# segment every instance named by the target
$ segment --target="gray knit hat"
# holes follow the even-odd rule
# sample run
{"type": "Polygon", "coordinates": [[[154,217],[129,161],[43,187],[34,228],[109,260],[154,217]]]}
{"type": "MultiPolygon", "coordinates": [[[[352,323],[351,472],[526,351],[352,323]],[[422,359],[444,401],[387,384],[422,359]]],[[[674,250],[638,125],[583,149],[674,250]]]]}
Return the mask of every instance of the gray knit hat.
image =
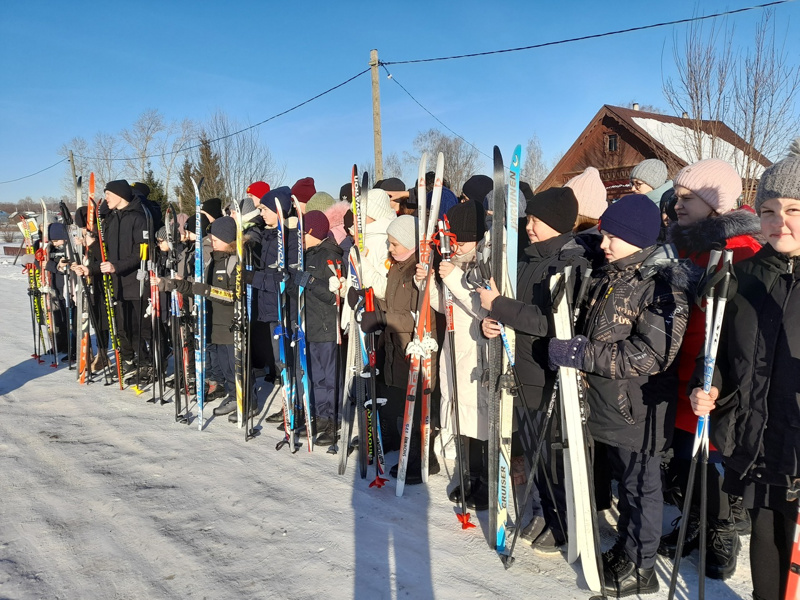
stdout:
{"type": "Polygon", "coordinates": [[[755,201],[755,210],[760,214],[761,205],[767,200],[774,198],[790,198],[800,200],[800,136],[792,142],[787,157],[766,169],[762,175],[758,185],[755,201]]]}
{"type": "Polygon", "coordinates": [[[633,168],[630,176],[631,180],[637,179],[645,183],[655,190],[666,182],[667,178],[667,168],[664,162],[657,159],[646,159],[633,168]]]}
{"type": "Polygon", "coordinates": [[[408,250],[417,248],[417,219],[411,215],[403,215],[393,220],[389,225],[387,229],[387,234],[393,238],[408,250]]]}
{"type": "Polygon", "coordinates": [[[323,191],[318,191],[311,197],[306,205],[306,213],[315,210],[324,212],[333,205],[336,201],[331,195],[323,191]]]}

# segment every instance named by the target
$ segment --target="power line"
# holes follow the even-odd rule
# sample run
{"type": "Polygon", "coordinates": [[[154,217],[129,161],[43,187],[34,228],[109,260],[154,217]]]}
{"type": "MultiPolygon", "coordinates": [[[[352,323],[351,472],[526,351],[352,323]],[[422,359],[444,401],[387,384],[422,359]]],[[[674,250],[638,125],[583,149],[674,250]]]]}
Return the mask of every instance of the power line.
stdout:
{"type": "Polygon", "coordinates": [[[452,129],[443,122],[410,93],[387,69],[386,65],[391,63],[379,63],[382,68],[386,71],[388,78],[398,85],[414,102],[448,131],[483,155],[491,160],[493,158],[487,154],[452,129]]]}
{"type": "Polygon", "coordinates": [[[53,168],[58,165],[68,160],[67,158],[62,158],[62,159],[50,166],[42,169],[34,173],[13,179],[5,181],[0,181],[0,185],[14,182],[26,179],[53,168]]]}
{"type": "Polygon", "coordinates": [[[380,65],[390,65],[424,63],[484,56],[528,50],[611,36],[663,27],[667,26],[711,19],[749,11],[762,9],[795,1],[793,0],[777,0],[766,3],[703,16],[688,18],[613,31],[542,43],[526,46],[458,55],[397,61],[381,61],[380,65]]]}

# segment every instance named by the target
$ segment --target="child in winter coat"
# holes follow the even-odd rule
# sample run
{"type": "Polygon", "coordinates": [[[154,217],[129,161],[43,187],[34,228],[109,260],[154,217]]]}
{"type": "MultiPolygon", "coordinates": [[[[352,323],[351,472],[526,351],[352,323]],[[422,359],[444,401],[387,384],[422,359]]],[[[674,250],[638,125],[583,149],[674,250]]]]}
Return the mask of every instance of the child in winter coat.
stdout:
{"type": "MultiPolygon", "coordinates": [[[[381,338],[385,354],[385,361],[383,370],[387,401],[381,418],[387,418],[389,423],[397,422],[397,435],[401,433],[409,373],[410,369],[406,349],[414,337],[415,325],[414,314],[417,309],[419,292],[414,283],[415,270],[418,261],[417,248],[417,220],[409,215],[403,215],[392,220],[387,229],[388,245],[391,262],[387,278],[385,300],[379,300],[375,312],[363,314],[361,325],[362,331],[368,334],[384,328],[381,338]]],[[[420,378],[418,398],[415,402],[410,451],[405,483],[409,485],[421,483],[420,415],[422,383],[420,378]]],[[[435,389],[437,370],[437,356],[435,351],[432,356],[430,389],[435,389]]],[[[432,450],[429,456],[429,474],[437,474],[441,468],[432,450]]],[[[392,477],[397,477],[397,464],[389,470],[392,477]]],[[[433,312],[429,311],[431,323],[435,322],[433,312]]]]}
{"type": "Polygon", "coordinates": [[[613,477],[618,480],[619,502],[618,541],[603,557],[605,590],[612,598],[658,591],[658,579],[654,569],[661,530],[663,505],[661,490],[660,460],[672,434],[674,401],[668,368],[676,356],[687,324],[686,269],[669,256],[668,248],[656,245],[660,227],[660,210],[647,196],[637,194],[624,197],[604,211],[599,223],[607,264],[593,274],[592,286],[576,330],[581,333],[570,340],[551,339],[549,346],[550,365],[576,368],[583,373],[589,409],[588,425],[594,442],[605,446],[613,477]]]}
{"type": "MultiPolygon", "coordinates": [[[[668,231],[668,238],[677,248],[680,257],[691,260],[693,280],[698,281],[706,268],[711,249],[719,246],[732,250],[734,263],[753,256],[762,245],[753,237],[760,232],[758,216],[746,210],[733,210],[742,191],[741,177],[729,163],[719,159],[705,159],[683,168],[674,178],[674,188],[677,198],[676,211],[678,220],[668,231]]],[[[697,421],[688,398],[689,383],[694,371],[696,358],[701,353],[705,332],[705,312],[690,301],[689,323],[678,357],[677,413],[672,447],[674,455],[670,462],[667,477],[667,498],[682,508],[688,476],[697,421]]],[[[722,477],[718,469],[709,469],[707,491],[708,541],[706,552],[706,576],[723,580],[735,571],[739,542],[728,496],[721,491],[722,477]]],[[[685,547],[687,552],[696,547],[699,542],[699,494],[695,495],[685,547]]],[[[674,557],[679,529],[676,525],[674,531],[662,537],[659,554],[674,557]]],[[[712,448],[709,461],[719,465],[722,456],[712,448]]],[[[699,480],[694,487],[699,488],[699,480]]]]}
{"type": "Polygon", "coordinates": [[[799,137],[794,143],[789,157],[769,167],[760,178],[754,205],[760,217],[761,230],[768,243],[751,258],[742,261],[735,266],[738,283],[737,296],[727,304],[712,389],[707,395],[702,388],[702,371],[696,371],[691,399],[694,415],[711,415],[710,439],[724,456],[725,473],[722,491],[742,497],[751,518],[750,560],[754,600],[784,599],[798,509],[797,500],[788,498],[789,492],[797,492],[800,482],[800,408],[797,363],[800,358],[800,183],[800,141],[799,137]]]}

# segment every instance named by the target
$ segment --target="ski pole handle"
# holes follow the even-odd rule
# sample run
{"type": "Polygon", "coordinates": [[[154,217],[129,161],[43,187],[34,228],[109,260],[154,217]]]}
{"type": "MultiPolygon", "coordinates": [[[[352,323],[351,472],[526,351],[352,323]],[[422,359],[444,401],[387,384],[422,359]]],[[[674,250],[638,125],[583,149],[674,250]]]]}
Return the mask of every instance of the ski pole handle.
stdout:
{"type": "Polygon", "coordinates": [[[374,303],[374,292],[372,287],[365,289],[365,312],[375,312],[374,303]]]}

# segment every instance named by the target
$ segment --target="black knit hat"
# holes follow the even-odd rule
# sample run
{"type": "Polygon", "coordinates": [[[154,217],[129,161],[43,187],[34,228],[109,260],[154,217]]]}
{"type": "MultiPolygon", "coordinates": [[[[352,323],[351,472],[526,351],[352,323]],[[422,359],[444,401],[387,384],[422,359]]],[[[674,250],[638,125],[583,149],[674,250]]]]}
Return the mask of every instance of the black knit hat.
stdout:
{"type": "Polygon", "coordinates": [[[405,192],[407,188],[404,183],[400,179],[395,177],[391,177],[376,183],[374,187],[382,189],[388,192],[405,192]]]}
{"type": "Polygon", "coordinates": [[[485,221],[485,211],[482,204],[473,200],[469,200],[457,204],[448,210],[447,215],[451,232],[455,234],[456,238],[459,243],[476,242],[482,239],[486,230],[485,221]]]}
{"type": "Polygon", "coordinates": [[[73,216],[74,224],[79,228],[86,228],[87,226],[88,206],[82,206],[77,208],[73,216]]]}
{"type": "Polygon", "coordinates": [[[236,223],[234,219],[226,216],[218,218],[211,224],[210,233],[225,243],[232,243],[236,238],[236,223]]]}
{"type": "Polygon", "coordinates": [[[487,194],[492,191],[494,185],[491,177],[484,175],[472,175],[464,184],[462,188],[462,194],[466,196],[470,199],[482,203],[487,194]]]}
{"type": "Polygon", "coordinates": [[[220,198],[211,198],[203,202],[201,209],[211,217],[215,219],[221,218],[223,216],[222,207],[222,202],[220,198]]]}
{"type": "Polygon", "coordinates": [[[352,200],[352,183],[347,183],[342,185],[340,189],[339,196],[340,200],[351,202],[352,200]]]}
{"type": "Polygon", "coordinates": [[[571,188],[567,187],[552,187],[533,196],[527,203],[525,213],[542,221],[560,233],[565,233],[573,229],[578,213],[578,202],[571,188]]]}
{"type": "Polygon", "coordinates": [[[132,188],[126,180],[114,180],[107,183],[103,191],[109,191],[129,202],[131,201],[133,197],[132,188]]]}
{"type": "Polygon", "coordinates": [[[184,231],[194,234],[196,231],[196,215],[192,215],[194,216],[189,217],[184,225],[184,231]]]}
{"type": "Polygon", "coordinates": [[[146,198],[148,197],[151,191],[148,185],[140,182],[135,182],[131,185],[132,191],[146,198]]]}

